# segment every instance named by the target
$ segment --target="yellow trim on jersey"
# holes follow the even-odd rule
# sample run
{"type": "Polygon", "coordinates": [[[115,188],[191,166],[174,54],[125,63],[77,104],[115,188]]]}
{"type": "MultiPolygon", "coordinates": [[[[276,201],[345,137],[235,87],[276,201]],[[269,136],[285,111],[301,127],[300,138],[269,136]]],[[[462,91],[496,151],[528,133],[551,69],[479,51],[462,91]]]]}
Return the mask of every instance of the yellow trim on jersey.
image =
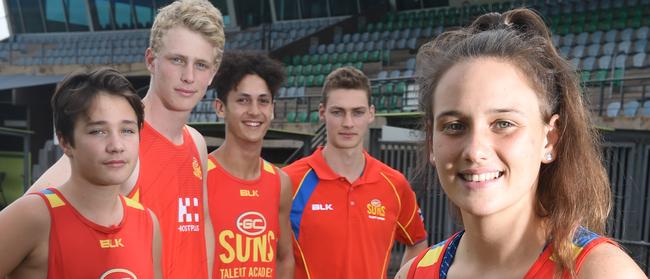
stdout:
{"type": "Polygon", "coordinates": [[[297,240],[296,240],[294,235],[292,235],[292,239],[295,241],[295,245],[298,249],[300,255],[302,259],[306,274],[308,279],[312,279],[311,278],[308,266],[303,252],[297,240]]]}
{"type": "MultiPolygon", "coordinates": [[[[382,278],[388,278],[385,276],[387,276],[386,272],[383,272],[387,270],[387,265],[390,260],[390,257],[392,249],[392,245],[389,245],[387,251],[386,251],[382,267],[381,272],[383,273],[382,278]]],[[[391,234],[390,240],[395,238],[395,230],[393,230],[391,234]]]]}
{"type": "Polygon", "coordinates": [[[136,191],[131,199],[134,201],[139,202],[139,188],[137,188],[136,191]]]}
{"type": "Polygon", "coordinates": [[[298,185],[297,189],[296,190],[293,195],[292,200],[294,200],[298,192],[300,192],[300,190],[302,186],[305,179],[312,169],[308,169],[305,173],[303,177],[298,185]]]}
{"type": "Polygon", "coordinates": [[[125,203],[128,206],[136,209],[143,210],[145,210],[144,209],[143,205],[138,202],[127,197],[124,197],[125,203]]]}
{"type": "Polygon", "coordinates": [[[275,174],[275,172],[274,168],[272,164],[264,160],[263,161],[263,166],[264,170],[268,172],[268,173],[275,174]]]}
{"type": "Polygon", "coordinates": [[[208,160],[207,165],[207,170],[210,171],[215,168],[216,168],[216,165],[212,160],[208,160]]]}
{"type": "Polygon", "coordinates": [[[394,184],[392,182],[383,172],[380,172],[381,176],[389,183],[393,190],[395,194],[398,201],[399,209],[400,213],[402,208],[401,204],[401,200],[399,195],[394,184]]]}
{"type": "Polygon", "coordinates": [[[405,227],[408,227],[413,220],[415,216],[416,215],[420,215],[418,214],[417,213],[418,206],[417,203],[417,199],[414,200],[415,206],[412,208],[414,209],[413,213],[412,213],[410,218],[406,224],[405,223],[405,227]]]}
{"type": "Polygon", "coordinates": [[[424,257],[418,262],[417,267],[427,267],[433,265],[438,261],[439,257],[443,250],[444,246],[445,245],[441,245],[435,248],[428,251],[427,251],[424,257]]]}
{"type": "Polygon", "coordinates": [[[396,222],[397,224],[404,233],[408,239],[410,245],[411,243],[411,245],[415,244],[409,233],[407,231],[404,226],[403,226],[398,222],[396,222]]]}
{"type": "Polygon", "coordinates": [[[45,194],[45,196],[48,200],[51,208],[55,208],[60,206],[64,206],[65,204],[65,203],[57,194],[53,193],[51,194],[45,194]]]}
{"type": "MultiPolygon", "coordinates": [[[[581,247],[574,244],[576,243],[572,243],[573,259],[574,260],[579,256],[582,251],[584,247],[581,247]]],[[[552,254],[549,258],[551,261],[556,262],[556,260],[552,254]]]]}

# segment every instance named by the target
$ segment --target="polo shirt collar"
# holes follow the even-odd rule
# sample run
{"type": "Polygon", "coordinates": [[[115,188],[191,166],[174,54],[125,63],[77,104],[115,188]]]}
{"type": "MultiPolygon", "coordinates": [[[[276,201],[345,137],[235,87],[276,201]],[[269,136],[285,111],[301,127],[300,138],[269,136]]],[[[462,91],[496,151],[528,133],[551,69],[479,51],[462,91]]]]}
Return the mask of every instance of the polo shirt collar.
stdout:
{"type": "MultiPolygon", "coordinates": [[[[319,179],[324,180],[336,180],[343,177],[332,170],[327,163],[322,152],[324,146],[319,146],[313,153],[308,163],[310,166],[316,173],[319,179]]],[[[367,153],[365,149],[363,152],[365,159],[365,166],[362,175],[352,184],[369,183],[379,180],[380,176],[379,177],[380,166],[379,162],[367,153]]]]}

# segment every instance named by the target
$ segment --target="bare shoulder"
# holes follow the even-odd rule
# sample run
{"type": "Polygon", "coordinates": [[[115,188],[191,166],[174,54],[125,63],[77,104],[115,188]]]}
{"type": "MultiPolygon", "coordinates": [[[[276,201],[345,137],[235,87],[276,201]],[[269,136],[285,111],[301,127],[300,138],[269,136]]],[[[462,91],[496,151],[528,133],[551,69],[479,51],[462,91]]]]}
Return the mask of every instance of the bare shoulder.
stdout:
{"type": "Polygon", "coordinates": [[[278,171],[280,176],[281,188],[281,195],[284,196],[291,197],[293,188],[291,179],[290,178],[287,174],[286,172],[279,168],[277,168],[278,171]]]}
{"type": "Polygon", "coordinates": [[[622,249],[611,244],[607,243],[593,248],[593,249],[586,258],[578,274],[578,278],[648,278],[643,273],[639,267],[622,249]]]}
{"type": "Polygon", "coordinates": [[[43,199],[37,195],[25,195],[12,203],[0,212],[0,223],[7,224],[4,222],[11,220],[22,223],[28,223],[36,225],[45,225],[49,227],[50,219],[47,207],[43,199]]]}
{"type": "Polygon", "coordinates": [[[394,278],[397,279],[403,279],[407,278],[408,272],[410,268],[413,263],[414,259],[412,259],[407,262],[400,268],[398,272],[394,278]]]}
{"type": "Polygon", "coordinates": [[[188,125],[186,125],[186,127],[190,133],[195,143],[195,144],[199,145],[200,144],[203,146],[205,146],[205,140],[203,136],[199,131],[194,128],[188,125]]]}

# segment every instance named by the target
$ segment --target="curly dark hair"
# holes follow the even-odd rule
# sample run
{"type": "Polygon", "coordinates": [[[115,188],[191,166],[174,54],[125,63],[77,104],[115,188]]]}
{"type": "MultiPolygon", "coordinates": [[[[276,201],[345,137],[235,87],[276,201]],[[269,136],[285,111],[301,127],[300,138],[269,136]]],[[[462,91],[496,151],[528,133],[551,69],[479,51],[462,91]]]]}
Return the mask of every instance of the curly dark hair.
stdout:
{"type": "Polygon", "coordinates": [[[215,76],[212,83],[217,92],[217,98],[226,104],[228,95],[241,81],[247,75],[257,75],[265,81],[267,86],[271,92],[271,96],[274,97],[286,78],[286,73],[281,63],[262,53],[238,51],[228,51],[224,53],[223,59],[218,71],[215,76]]]}

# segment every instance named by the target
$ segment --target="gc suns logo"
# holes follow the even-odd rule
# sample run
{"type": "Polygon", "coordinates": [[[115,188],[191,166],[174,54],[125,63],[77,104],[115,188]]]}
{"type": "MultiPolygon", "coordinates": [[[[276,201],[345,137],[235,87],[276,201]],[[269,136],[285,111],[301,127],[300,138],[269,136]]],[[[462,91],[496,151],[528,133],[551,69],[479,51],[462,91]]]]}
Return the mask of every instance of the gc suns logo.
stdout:
{"type": "Polygon", "coordinates": [[[100,279],[137,279],[137,276],[132,272],[126,269],[120,268],[115,268],[107,271],[103,273],[100,277],[100,279]]]}
{"type": "Polygon", "coordinates": [[[266,231],[267,223],[264,216],[261,213],[253,211],[250,211],[243,213],[237,218],[236,223],[237,228],[243,233],[249,236],[256,236],[261,234],[266,231]]]}

